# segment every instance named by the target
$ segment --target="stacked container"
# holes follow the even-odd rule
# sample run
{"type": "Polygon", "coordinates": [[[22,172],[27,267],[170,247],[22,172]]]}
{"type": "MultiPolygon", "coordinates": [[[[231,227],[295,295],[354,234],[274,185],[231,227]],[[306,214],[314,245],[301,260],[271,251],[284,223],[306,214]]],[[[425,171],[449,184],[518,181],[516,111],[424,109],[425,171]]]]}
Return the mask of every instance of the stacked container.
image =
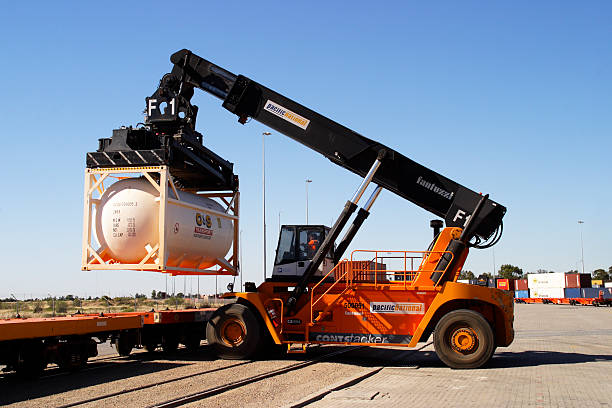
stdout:
{"type": "Polygon", "coordinates": [[[528,274],[527,277],[531,298],[564,298],[565,296],[564,290],[566,282],[565,281],[565,273],[547,273],[543,274],[528,274]]]}
{"type": "Polygon", "coordinates": [[[594,296],[585,296],[584,289],[590,288],[591,284],[591,276],[587,274],[544,273],[546,274],[527,274],[527,280],[531,298],[569,298],[592,297],[594,296]]]}
{"type": "Polygon", "coordinates": [[[514,279],[497,279],[497,288],[502,290],[511,291],[515,290],[514,279]]]}
{"type": "Polygon", "coordinates": [[[591,274],[583,274],[575,273],[573,274],[565,274],[566,288],[587,288],[591,287],[591,274]]]}
{"type": "Polygon", "coordinates": [[[584,297],[582,292],[582,288],[591,288],[591,274],[580,274],[576,273],[574,274],[566,274],[565,277],[566,282],[565,295],[566,298],[577,298],[584,297]]]}
{"type": "Polygon", "coordinates": [[[582,295],[582,297],[587,298],[598,298],[602,297],[605,299],[611,299],[612,297],[612,288],[605,288],[601,287],[599,288],[583,288],[581,289],[582,295]]]}
{"type": "Polygon", "coordinates": [[[515,298],[529,298],[529,290],[527,289],[525,290],[516,290],[515,293],[515,298]]]}
{"type": "Polygon", "coordinates": [[[529,288],[528,283],[528,279],[516,279],[514,285],[515,283],[515,290],[518,291],[527,291],[529,288]]]}

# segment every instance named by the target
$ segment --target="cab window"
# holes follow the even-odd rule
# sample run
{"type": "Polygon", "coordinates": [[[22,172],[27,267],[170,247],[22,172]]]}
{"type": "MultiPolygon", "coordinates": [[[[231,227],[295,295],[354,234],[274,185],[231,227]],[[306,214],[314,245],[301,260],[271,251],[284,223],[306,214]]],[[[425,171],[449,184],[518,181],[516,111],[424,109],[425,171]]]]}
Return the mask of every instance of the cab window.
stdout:
{"type": "Polygon", "coordinates": [[[305,260],[311,260],[323,242],[324,238],[324,232],[319,228],[302,228],[299,233],[298,250],[298,260],[302,261],[305,260]]]}
{"type": "Polygon", "coordinates": [[[276,265],[283,264],[296,261],[294,251],[296,231],[295,232],[295,227],[291,227],[283,226],[281,230],[275,263],[276,265]]]}

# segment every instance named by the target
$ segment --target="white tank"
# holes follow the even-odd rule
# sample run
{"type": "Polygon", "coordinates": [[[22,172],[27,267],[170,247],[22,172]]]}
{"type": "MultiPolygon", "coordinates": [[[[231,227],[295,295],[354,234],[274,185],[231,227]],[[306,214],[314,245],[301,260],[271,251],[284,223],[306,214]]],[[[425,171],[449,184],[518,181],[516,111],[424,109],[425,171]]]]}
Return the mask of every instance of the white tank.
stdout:
{"type": "MultiPolygon", "coordinates": [[[[102,194],[95,216],[95,234],[101,246],[107,245],[108,249],[103,258],[106,262],[109,258],[121,263],[138,263],[148,254],[147,248],[154,248],[159,242],[159,208],[158,193],[154,186],[145,178],[130,178],[115,182],[102,194]]],[[[166,235],[166,249],[168,253],[167,266],[191,268],[208,268],[215,265],[215,259],[224,257],[229,251],[233,238],[233,224],[231,220],[214,215],[205,211],[189,208],[168,202],[165,227],[166,235]]],[[[224,213],[224,208],[214,200],[181,191],[179,192],[181,201],[224,213]]],[[[176,198],[170,189],[169,194],[171,198],[176,198]]]]}

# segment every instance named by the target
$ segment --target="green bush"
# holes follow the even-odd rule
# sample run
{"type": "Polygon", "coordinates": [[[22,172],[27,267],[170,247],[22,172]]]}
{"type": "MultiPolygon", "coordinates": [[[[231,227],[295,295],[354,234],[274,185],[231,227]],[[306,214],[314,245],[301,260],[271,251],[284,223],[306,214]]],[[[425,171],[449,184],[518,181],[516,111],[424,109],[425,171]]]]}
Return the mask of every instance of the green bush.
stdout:
{"type": "Polygon", "coordinates": [[[34,307],[33,312],[36,313],[42,313],[43,309],[43,303],[40,301],[38,301],[34,303],[34,307]]]}
{"type": "Polygon", "coordinates": [[[68,307],[66,302],[64,301],[57,301],[56,304],[56,313],[63,314],[67,313],[68,307]]]}
{"type": "Polygon", "coordinates": [[[179,297],[171,297],[167,299],[166,299],[164,303],[169,307],[176,305],[181,305],[184,303],[184,299],[179,297]]]}

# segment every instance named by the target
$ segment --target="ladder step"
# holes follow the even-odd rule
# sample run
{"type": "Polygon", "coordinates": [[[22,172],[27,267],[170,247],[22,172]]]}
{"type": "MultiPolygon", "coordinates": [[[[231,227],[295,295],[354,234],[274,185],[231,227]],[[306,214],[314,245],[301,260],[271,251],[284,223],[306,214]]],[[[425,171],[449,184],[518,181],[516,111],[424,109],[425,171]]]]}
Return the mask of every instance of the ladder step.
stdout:
{"type": "Polygon", "coordinates": [[[306,353],[306,349],[308,345],[307,343],[290,343],[288,344],[287,345],[287,353],[290,354],[302,354],[306,353]]]}

